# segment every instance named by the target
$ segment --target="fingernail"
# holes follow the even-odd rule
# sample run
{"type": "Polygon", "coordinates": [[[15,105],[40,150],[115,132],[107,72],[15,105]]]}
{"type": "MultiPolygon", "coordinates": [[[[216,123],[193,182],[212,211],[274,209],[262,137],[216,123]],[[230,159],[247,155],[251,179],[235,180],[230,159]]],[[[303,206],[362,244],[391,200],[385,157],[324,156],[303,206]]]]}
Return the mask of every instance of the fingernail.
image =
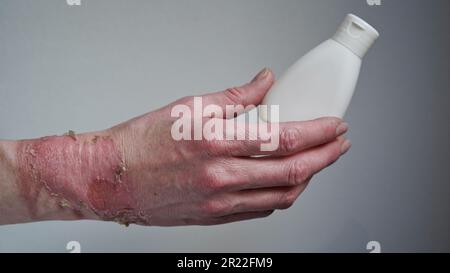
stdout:
{"type": "Polygon", "coordinates": [[[348,139],[344,141],[341,145],[341,155],[345,154],[350,148],[351,147],[351,143],[348,139]]]}
{"type": "Polygon", "coordinates": [[[340,123],[336,129],[336,135],[339,136],[347,132],[349,125],[348,127],[348,123],[344,122],[340,123]]]}
{"type": "Polygon", "coordinates": [[[268,76],[269,72],[269,69],[267,68],[262,69],[257,75],[256,75],[252,81],[252,82],[257,81],[263,80],[264,79],[268,76]]]}

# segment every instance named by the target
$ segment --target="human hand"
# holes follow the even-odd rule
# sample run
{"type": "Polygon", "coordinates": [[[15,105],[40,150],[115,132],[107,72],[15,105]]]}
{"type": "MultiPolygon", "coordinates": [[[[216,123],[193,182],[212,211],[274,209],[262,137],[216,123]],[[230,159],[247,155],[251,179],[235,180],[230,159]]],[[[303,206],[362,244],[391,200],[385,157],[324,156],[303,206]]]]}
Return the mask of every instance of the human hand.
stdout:
{"type": "MultiPolygon", "coordinates": [[[[306,187],[312,176],[334,162],[350,148],[350,142],[343,137],[348,127],[341,119],[331,117],[302,122],[279,123],[279,147],[264,157],[252,157],[260,152],[262,140],[175,140],[170,132],[176,119],[170,115],[173,107],[179,104],[194,108],[194,97],[186,97],[158,110],[143,115],[104,131],[77,135],[73,134],[21,141],[15,144],[18,179],[17,190],[27,200],[20,214],[32,220],[59,219],[97,219],[117,221],[125,224],[134,223],[144,225],[170,226],[175,225],[204,225],[219,224],[267,216],[277,209],[285,209],[291,206],[306,187]]],[[[258,105],[273,83],[274,77],[270,70],[264,69],[251,82],[242,86],[202,96],[204,106],[214,104],[224,108],[228,105],[258,105]]]]}

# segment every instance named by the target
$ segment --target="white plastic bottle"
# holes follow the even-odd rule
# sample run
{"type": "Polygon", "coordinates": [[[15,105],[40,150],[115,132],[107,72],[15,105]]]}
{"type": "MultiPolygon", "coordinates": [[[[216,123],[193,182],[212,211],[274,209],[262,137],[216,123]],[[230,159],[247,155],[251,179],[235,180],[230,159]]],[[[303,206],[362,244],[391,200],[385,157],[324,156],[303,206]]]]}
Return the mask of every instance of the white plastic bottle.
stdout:
{"type": "MultiPolygon", "coordinates": [[[[353,95],[359,74],[362,59],[379,35],[375,29],[363,20],[354,15],[348,14],[335,35],[312,50],[290,67],[286,72],[274,85],[263,100],[263,105],[275,105],[279,105],[279,121],[296,121],[309,120],[325,116],[343,117],[353,95]]],[[[267,108],[261,107],[259,112],[262,120],[270,122],[271,114],[266,112],[267,108]]]]}

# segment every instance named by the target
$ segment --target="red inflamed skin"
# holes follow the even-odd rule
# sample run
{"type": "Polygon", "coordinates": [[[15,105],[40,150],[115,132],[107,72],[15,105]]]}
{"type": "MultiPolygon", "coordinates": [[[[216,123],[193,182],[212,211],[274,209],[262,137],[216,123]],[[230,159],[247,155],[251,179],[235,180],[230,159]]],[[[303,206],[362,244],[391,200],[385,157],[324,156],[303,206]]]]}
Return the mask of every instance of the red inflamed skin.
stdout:
{"type": "Polygon", "coordinates": [[[126,224],[130,221],[142,221],[136,216],[137,205],[133,197],[134,188],[128,179],[123,155],[111,137],[103,134],[83,135],[77,136],[73,135],[45,137],[37,140],[19,141],[17,148],[17,157],[20,177],[18,187],[21,195],[27,206],[31,219],[46,219],[48,212],[48,208],[53,208],[55,214],[59,211],[68,218],[79,219],[96,219],[115,220],[126,224]]]}
{"type": "MultiPolygon", "coordinates": [[[[349,126],[339,118],[325,117],[309,121],[280,123],[276,138],[279,142],[275,149],[262,152],[261,147],[268,140],[258,136],[252,139],[238,139],[239,132],[225,132],[227,138],[189,140],[174,138],[172,129],[179,117],[173,115],[172,110],[179,105],[194,112],[198,98],[185,97],[166,106],[102,131],[78,134],[72,131],[62,135],[15,141],[0,140],[0,224],[13,224],[49,220],[99,220],[117,222],[125,225],[134,224],[152,226],[213,225],[266,217],[275,211],[290,208],[305,189],[313,176],[333,163],[350,148],[350,142],[344,137],[349,126]]],[[[270,69],[263,69],[250,83],[201,96],[203,108],[213,104],[225,113],[228,105],[242,105],[241,111],[253,105],[259,105],[274,82],[274,77],[270,69]]],[[[226,119],[231,117],[216,114],[212,116],[206,115],[199,119],[205,123],[212,119],[226,119]]],[[[246,120],[244,135],[250,135],[255,125],[246,120]]],[[[243,112],[235,112],[231,118],[243,112]]]]}

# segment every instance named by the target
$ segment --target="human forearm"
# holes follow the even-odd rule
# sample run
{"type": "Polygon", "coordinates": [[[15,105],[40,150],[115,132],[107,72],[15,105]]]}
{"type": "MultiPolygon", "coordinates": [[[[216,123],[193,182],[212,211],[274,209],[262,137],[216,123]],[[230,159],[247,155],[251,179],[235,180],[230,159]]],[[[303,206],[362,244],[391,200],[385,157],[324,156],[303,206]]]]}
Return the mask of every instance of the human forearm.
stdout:
{"type": "Polygon", "coordinates": [[[129,185],[125,181],[125,167],[120,150],[113,137],[106,132],[91,133],[93,134],[54,136],[30,140],[12,141],[2,141],[0,145],[0,166],[1,170],[0,181],[0,224],[7,224],[45,220],[64,220],[93,219],[120,220],[120,213],[132,206],[128,198],[129,185]]]}
{"type": "Polygon", "coordinates": [[[27,221],[28,213],[25,204],[20,196],[17,175],[16,177],[17,167],[15,156],[16,142],[12,141],[0,141],[0,224],[14,223],[27,221]]]}
{"type": "MultiPolygon", "coordinates": [[[[269,69],[263,69],[250,83],[199,97],[186,97],[164,107],[103,131],[78,135],[71,134],[14,142],[0,142],[0,224],[6,224],[45,220],[94,219],[159,226],[220,224],[268,216],[275,210],[290,207],[306,187],[312,176],[334,162],[350,148],[350,142],[343,137],[349,126],[340,119],[331,117],[301,122],[289,122],[277,124],[271,134],[277,146],[271,151],[262,150],[265,139],[259,135],[254,139],[239,139],[242,135],[247,136],[257,124],[245,123],[243,130],[227,132],[212,139],[202,137],[193,141],[176,137],[178,121],[173,115],[174,109],[183,109],[189,112],[195,111],[197,100],[222,112],[230,106],[242,106],[232,116],[237,115],[247,107],[259,104],[275,79],[269,69]]],[[[195,135],[195,129],[203,126],[194,119],[186,121],[194,123],[194,132],[191,126],[186,127],[187,135],[195,135]]],[[[218,114],[213,118],[206,115],[205,121],[218,121],[226,116],[218,114]]]]}

